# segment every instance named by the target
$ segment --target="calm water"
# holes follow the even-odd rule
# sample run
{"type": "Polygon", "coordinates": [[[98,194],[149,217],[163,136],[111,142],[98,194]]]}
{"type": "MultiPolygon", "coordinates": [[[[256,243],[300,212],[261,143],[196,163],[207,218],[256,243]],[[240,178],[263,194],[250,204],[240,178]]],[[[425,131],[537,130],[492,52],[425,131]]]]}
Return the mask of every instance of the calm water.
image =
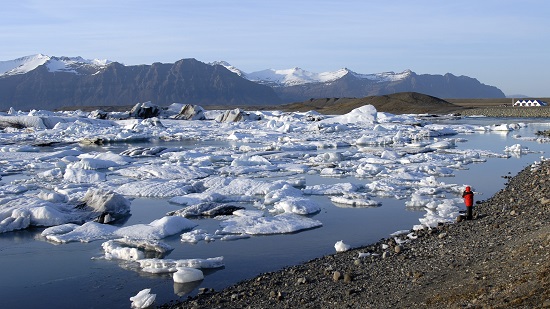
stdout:
{"type": "MultiPolygon", "coordinates": [[[[0,308],[28,308],[37,307],[66,308],[130,308],[129,298],[144,288],[150,288],[157,296],[156,304],[160,304],[196,293],[198,286],[219,289],[264,272],[272,271],[328,254],[334,254],[334,243],[341,240],[353,246],[368,245],[398,230],[411,228],[425,212],[408,209],[404,206],[405,200],[375,199],[383,203],[381,207],[363,208],[338,208],[324,196],[313,196],[323,210],[312,217],[324,223],[322,227],[294,234],[252,237],[244,240],[191,244],[181,243],[179,234],[162,240],[175,248],[166,258],[176,259],[224,256],[226,268],[205,271],[205,279],[201,282],[186,284],[174,284],[169,275],[151,275],[138,272],[125,262],[91,259],[102,256],[101,241],[58,245],[42,240],[39,235],[43,229],[36,229],[0,234],[0,308]]],[[[447,183],[472,184],[480,194],[475,199],[485,199],[490,197],[504,186],[506,181],[502,176],[516,173],[539,158],[542,154],[536,153],[507,159],[488,158],[487,162],[467,165],[468,170],[455,171],[453,176],[439,179],[447,183]]],[[[519,144],[535,151],[545,151],[549,145],[512,139],[512,135],[533,136],[535,131],[550,129],[550,125],[535,125],[509,134],[474,134],[462,135],[469,141],[456,144],[460,149],[483,149],[501,153],[505,146],[519,144]]],[[[132,203],[132,215],[125,224],[148,223],[179,207],[168,203],[162,199],[135,199],[132,203]]],[[[309,174],[306,178],[307,185],[334,182],[359,182],[367,180],[325,178],[309,174]]],[[[198,226],[211,232],[219,228],[219,221],[212,219],[201,219],[198,226]]],[[[475,124],[496,124],[494,119],[476,118],[459,121],[475,124]]],[[[541,120],[511,119],[506,122],[541,122],[541,120]]],[[[8,182],[10,177],[4,177],[2,181],[8,182]]]]}

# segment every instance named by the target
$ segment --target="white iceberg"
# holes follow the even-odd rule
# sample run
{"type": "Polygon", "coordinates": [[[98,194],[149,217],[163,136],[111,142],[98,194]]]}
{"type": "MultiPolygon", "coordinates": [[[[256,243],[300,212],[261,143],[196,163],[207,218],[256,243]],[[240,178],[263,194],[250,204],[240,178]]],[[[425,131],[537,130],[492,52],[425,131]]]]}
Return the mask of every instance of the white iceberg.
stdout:
{"type": "Polygon", "coordinates": [[[154,302],[156,298],[156,294],[151,294],[151,289],[143,289],[134,296],[130,298],[131,304],[131,308],[137,308],[141,309],[146,308],[152,305],[154,302]]]}

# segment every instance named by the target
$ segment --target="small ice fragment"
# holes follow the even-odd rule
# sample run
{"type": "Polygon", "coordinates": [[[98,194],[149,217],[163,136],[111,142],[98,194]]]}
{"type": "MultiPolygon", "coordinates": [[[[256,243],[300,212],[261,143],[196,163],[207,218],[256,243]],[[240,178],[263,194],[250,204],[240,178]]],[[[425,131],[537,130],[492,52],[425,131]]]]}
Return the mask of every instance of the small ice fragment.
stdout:
{"type": "Polygon", "coordinates": [[[204,276],[202,271],[198,269],[186,267],[180,267],[173,275],[173,281],[177,283],[184,283],[198,281],[204,279],[204,276]]]}
{"type": "Polygon", "coordinates": [[[340,240],[334,246],[337,252],[344,252],[350,249],[351,247],[351,246],[344,243],[342,242],[344,241],[340,240]]]}
{"type": "Polygon", "coordinates": [[[156,294],[150,294],[151,289],[144,289],[139,292],[139,293],[132,297],[130,297],[131,302],[132,300],[131,308],[146,308],[152,305],[156,297],[156,294]]]}

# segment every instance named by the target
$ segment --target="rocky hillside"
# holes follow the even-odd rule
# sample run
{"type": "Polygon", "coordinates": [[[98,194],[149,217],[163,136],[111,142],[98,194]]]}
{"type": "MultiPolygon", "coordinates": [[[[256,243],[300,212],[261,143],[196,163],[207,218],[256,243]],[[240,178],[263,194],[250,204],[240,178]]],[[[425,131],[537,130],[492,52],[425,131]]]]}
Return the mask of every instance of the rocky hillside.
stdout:
{"type": "Polygon", "coordinates": [[[387,112],[395,114],[401,114],[414,113],[418,114],[423,113],[444,114],[454,112],[462,109],[462,107],[436,97],[414,92],[403,92],[386,95],[364,97],[362,98],[334,98],[312,99],[302,102],[294,103],[281,106],[279,109],[287,111],[304,111],[314,110],[324,114],[345,114],[358,107],[365,105],[372,105],[380,112],[387,112]]]}

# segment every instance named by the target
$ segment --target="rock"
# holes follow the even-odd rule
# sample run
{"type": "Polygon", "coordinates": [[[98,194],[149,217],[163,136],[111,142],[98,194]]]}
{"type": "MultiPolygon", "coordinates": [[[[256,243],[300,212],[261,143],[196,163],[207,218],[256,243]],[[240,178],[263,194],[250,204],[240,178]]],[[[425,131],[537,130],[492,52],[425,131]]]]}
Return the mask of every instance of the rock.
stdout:
{"type": "Polygon", "coordinates": [[[346,283],[350,283],[352,281],[352,277],[349,273],[345,273],[344,276],[344,282],[346,283]]]}
{"type": "Polygon", "coordinates": [[[401,245],[398,245],[394,247],[394,249],[395,253],[399,254],[403,250],[401,245]]]}
{"type": "Polygon", "coordinates": [[[335,271],[333,274],[333,281],[339,281],[341,277],[341,273],[339,271],[335,271]]]}

